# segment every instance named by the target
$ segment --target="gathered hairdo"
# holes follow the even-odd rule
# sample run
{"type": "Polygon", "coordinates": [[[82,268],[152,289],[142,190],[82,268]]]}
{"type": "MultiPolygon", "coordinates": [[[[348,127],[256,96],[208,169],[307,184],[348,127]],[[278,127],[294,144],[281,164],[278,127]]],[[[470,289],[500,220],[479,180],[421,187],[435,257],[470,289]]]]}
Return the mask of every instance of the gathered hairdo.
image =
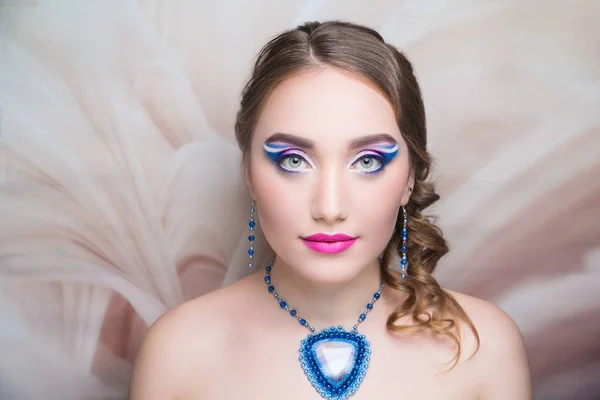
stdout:
{"type": "MultiPolygon", "coordinates": [[[[259,53],[251,76],[242,93],[241,103],[235,123],[235,134],[245,162],[250,154],[252,133],[266,99],[276,86],[289,77],[317,68],[329,67],[343,70],[366,80],[388,99],[394,110],[399,130],[409,149],[409,162],[414,178],[414,187],[408,203],[405,207],[408,215],[407,257],[408,261],[407,277],[401,280],[389,265],[396,254],[400,254],[402,243],[402,229],[396,229],[384,252],[381,264],[383,280],[387,286],[406,294],[406,300],[387,318],[387,328],[391,331],[400,333],[416,329],[427,330],[446,336],[457,345],[453,367],[459,362],[461,351],[460,329],[456,320],[464,321],[474,334],[479,347],[479,338],[476,328],[464,310],[451,294],[443,290],[432,275],[440,258],[448,252],[448,247],[440,229],[436,226],[432,218],[422,214],[423,210],[439,200],[434,184],[428,181],[432,160],[427,150],[426,116],[420,89],[411,64],[405,56],[393,46],[385,42],[379,33],[367,27],[347,22],[329,21],[325,22],[309,22],[280,34],[267,43],[259,53]],[[400,325],[396,322],[407,315],[413,323],[400,325]]],[[[402,215],[400,211],[397,226],[402,226],[402,215]]]]}

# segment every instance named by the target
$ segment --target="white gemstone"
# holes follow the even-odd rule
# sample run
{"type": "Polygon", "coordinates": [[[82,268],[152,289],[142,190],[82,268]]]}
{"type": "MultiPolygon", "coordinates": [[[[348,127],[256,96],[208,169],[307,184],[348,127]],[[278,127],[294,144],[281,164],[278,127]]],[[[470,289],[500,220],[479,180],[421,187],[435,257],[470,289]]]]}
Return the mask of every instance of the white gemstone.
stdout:
{"type": "Polygon", "coordinates": [[[349,343],[340,341],[324,341],[316,347],[316,354],[323,371],[328,378],[335,382],[339,381],[349,373],[352,368],[354,363],[355,349],[353,345],[349,343]]]}

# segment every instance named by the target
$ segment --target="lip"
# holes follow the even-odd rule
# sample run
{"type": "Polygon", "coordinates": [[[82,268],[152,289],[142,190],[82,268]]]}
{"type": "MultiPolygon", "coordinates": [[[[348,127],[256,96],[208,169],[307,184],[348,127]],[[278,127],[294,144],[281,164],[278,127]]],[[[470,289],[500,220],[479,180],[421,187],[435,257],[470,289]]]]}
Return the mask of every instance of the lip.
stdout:
{"type": "Polygon", "coordinates": [[[318,233],[313,235],[302,238],[305,240],[317,242],[334,242],[354,240],[357,238],[348,235],[342,234],[338,234],[330,235],[322,233],[318,233]]]}
{"type": "Polygon", "coordinates": [[[357,238],[343,234],[327,235],[328,234],[319,233],[303,238],[302,239],[306,246],[312,250],[320,253],[333,254],[340,253],[348,249],[356,242],[357,238]]]}

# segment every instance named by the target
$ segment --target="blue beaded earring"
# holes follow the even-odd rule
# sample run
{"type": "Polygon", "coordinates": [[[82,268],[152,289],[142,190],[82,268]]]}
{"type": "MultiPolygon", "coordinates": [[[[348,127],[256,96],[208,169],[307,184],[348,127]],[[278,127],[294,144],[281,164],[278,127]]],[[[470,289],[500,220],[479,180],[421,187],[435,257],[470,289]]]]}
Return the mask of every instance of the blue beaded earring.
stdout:
{"type": "Polygon", "coordinates": [[[254,235],[254,228],[256,225],[255,220],[254,222],[255,206],[256,203],[254,199],[251,204],[249,224],[249,237],[248,235],[249,245],[248,256],[249,258],[248,267],[251,268],[253,267],[254,245],[255,236],[254,235]]]}
{"type": "Polygon", "coordinates": [[[402,255],[401,264],[401,277],[404,279],[407,275],[407,267],[408,263],[407,258],[407,222],[408,224],[407,214],[406,210],[404,206],[402,206],[403,217],[402,234],[402,244],[401,251],[402,255]]]}

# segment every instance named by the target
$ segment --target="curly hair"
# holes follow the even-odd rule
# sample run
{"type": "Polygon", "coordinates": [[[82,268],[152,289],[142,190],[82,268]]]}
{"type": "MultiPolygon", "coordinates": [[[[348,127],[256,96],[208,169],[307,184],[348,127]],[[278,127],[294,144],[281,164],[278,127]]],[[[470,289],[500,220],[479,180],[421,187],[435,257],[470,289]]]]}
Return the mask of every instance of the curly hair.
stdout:
{"type": "MultiPolygon", "coordinates": [[[[268,96],[276,86],[289,77],[318,67],[333,67],[349,72],[366,80],[389,100],[394,110],[399,129],[409,149],[409,161],[414,180],[414,186],[409,202],[405,207],[408,217],[407,257],[408,261],[407,278],[401,279],[394,273],[390,262],[394,256],[400,254],[402,243],[401,229],[396,229],[384,252],[381,264],[383,280],[386,285],[407,295],[405,300],[387,319],[387,329],[394,332],[403,332],[415,329],[427,329],[450,338],[458,346],[452,369],[460,359],[461,350],[460,329],[455,319],[463,320],[473,332],[479,345],[479,338],[476,328],[466,313],[453,296],[442,289],[432,274],[440,258],[448,252],[448,247],[440,229],[436,226],[431,218],[422,214],[423,210],[439,200],[433,183],[428,181],[432,160],[427,150],[426,119],[421,92],[411,64],[405,56],[393,46],[385,42],[379,33],[367,27],[343,21],[322,22],[309,22],[280,34],[267,43],[260,52],[254,65],[253,72],[242,93],[241,104],[236,118],[235,131],[238,143],[246,163],[250,153],[252,133],[262,108],[268,96]],[[398,325],[396,321],[405,316],[410,316],[411,324],[398,325]]],[[[397,226],[403,223],[399,220],[397,226]]]]}

